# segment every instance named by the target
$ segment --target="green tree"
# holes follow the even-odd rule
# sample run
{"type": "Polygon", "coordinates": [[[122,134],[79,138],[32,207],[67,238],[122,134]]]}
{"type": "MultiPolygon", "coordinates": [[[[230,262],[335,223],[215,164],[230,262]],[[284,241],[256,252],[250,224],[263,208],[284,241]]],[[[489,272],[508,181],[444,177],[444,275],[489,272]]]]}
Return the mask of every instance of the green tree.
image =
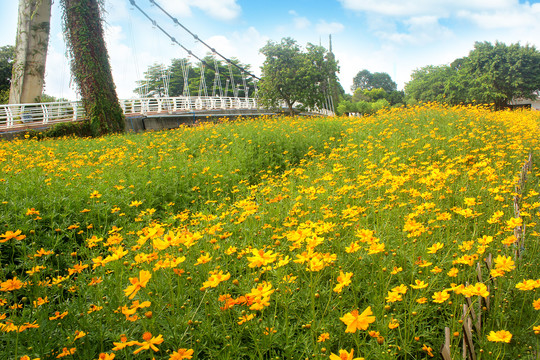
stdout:
{"type": "Polygon", "coordinates": [[[540,53],[534,46],[515,44],[507,45],[496,41],[494,45],[488,42],[477,42],[463,64],[463,72],[471,79],[469,89],[469,97],[484,103],[494,103],[497,109],[503,107],[515,98],[534,98],[534,93],[540,90],[540,53]]]}
{"type": "Polygon", "coordinates": [[[415,70],[411,76],[411,81],[406,84],[405,91],[408,102],[413,103],[418,101],[423,102],[433,101],[446,102],[450,104],[473,103],[495,104],[495,108],[499,109],[507,105],[513,98],[534,98],[540,87],[540,53],[532,46],[523,46],[515,44],[509,46],[498,42],[494,45],[488,42],[477,42],[474,48],[467,57],[457,59],[449,65],[435,66],[428,66],[415,70]]]}
{"type": "Polygon", "coordinates": [[[64,26],[70,52],[72,73],[81,95],[86,114],[89,118],[93,135],[98,135],[123,131],[125,125],[123,113],[119,103],[113,80],[107,51],[104,39],[100,5],[102,0],[60,0],[64,10],[64,26]]]}
{"type": "MultiPolygon", "coordinates": [[[[160,64],[155,64],[149,67],[144,74],[144,79],[137,81],[137,87],[134,91],[144,97],[165,95],[165,86],[164,77],[169,77],[169,96],[180,96],[188,93],[193,96],[199,95],[204,96],[203,86],[201,86],[201,75],[202,67],[201,63],[191,64],[188,59],[172,59],[170,66],[166,67],[160,64]],[[184,68],[187,74],[187,79],[188,89],[184,89],[184,68]],[[201,88],[201,94],[198,93],[201,88]]],[[[248,91],[248,96],[252,97],[255,90],[255,86],[254,79],[246,74],[243,74],[234,66],[218,60],[211,56],[208,56],[203,59],[207,64],[204,68],[204,80],[207,88],[206,92],[208,96],[221,96],[232,97],[236,94],[238,96],[245,96],[244,82],[248,91]],[[219,73],[219,77],[215,76],[219,73]]],[[[248,71],[250,70],[250,65],[242,64],[238,59],[232,58],[231,62],[248,71]]]]}
{"type": "Polygon", "coordinates": [[[291,38],[283,38],[280,43],[269,41],[260,51],[266,58],[262,67],[262,77],[259,83],[259,99],[265,107],[279,108],[280,102],[284,102],[289,110],[290,115],[294,114],[294,106],[299,105],[304,108],[311,108],[316,107],[323,108],[327,105],[330,85],[335,78],[335,74],[338,70],[337,64],[323,47],[308,44],[305,51],[291,38]]]}
{"type": "Polygon", "coordinates": [[[428,102],[432,101],[445,102],[448,90],[451,88],[450,82],[455,82],[458,73],[451,67],[447,65],[437,66],[429,65],[413,71],[411,75],[411,80],[405,84],[405,91],[408,102],[412,103],[419,102],[428,102]]]}
{"type": "Polygon", "coordinates": [[[372,73],[365,69],[357,73],[357,74],[353,79],[353,84],[351,89],[354,93],[358,89],[365,90],[382,89],[389,93],[397,90],[397,85],[391,78],[387,73],[381,72],[372,73]]]}
{"type": "Polygon", "coordinates": [[[10,82],[11,80],[12,70],[14,59],[14,47],[10,45],[5,45],[7,46],[0,47],[0,103],[7,103],[9,99],[10,82]]]}

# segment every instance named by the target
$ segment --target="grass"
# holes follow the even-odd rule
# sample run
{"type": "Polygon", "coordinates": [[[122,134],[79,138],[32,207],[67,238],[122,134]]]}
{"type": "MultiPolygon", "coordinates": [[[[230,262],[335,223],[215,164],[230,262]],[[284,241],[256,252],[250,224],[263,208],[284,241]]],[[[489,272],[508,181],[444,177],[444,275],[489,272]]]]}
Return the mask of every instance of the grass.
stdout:
{"type": "Polygon", "coordinates": [[[540,117],[533,112],[494,112],[478,107],[447,107],[435,104],[406,109],[397,109],[362,118],[267,118],[176,129],[172,131],[110,136],[97,139],[66,138],[55,140],[22,139],[0,144],[0,263],[0,322],[1,358],[86,359],[188,359],[292,359],[346,357],[345,351],[367,359],[418,359],[435,357],[444,341],[444,327],[451,329],[451,354],[456,358],[461,357],[462,307],[468,297],[477,313],[483,306],[481,329],[472,334],[478,359],[534,358],[540,350],[534,327],[540,326],[537,259],[538,169],[533,167],[524,186],[516,189],[521,168],[530,153],[537,157],[540,117]],[[512,235],[519,222],[527,226],[522,250],[512,235]],[[514,196],[519,196],[520,217],[514,213],[514,196]],[[489,336],[503,329],[513,335],[507,344],[508,335],[489,336]],[[494,259],[491,271],[483,261],[490,255],[494,259]]]}

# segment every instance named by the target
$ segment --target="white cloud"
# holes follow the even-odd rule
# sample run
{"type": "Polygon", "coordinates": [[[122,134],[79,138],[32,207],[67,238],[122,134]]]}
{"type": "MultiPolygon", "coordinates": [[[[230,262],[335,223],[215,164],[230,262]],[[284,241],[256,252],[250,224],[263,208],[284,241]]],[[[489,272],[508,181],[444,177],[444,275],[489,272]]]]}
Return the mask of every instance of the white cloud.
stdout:
{"type": "Polygon", "coordinates": [[[311,26],[311,22],[305,17],[300,16],[295,10],[289,10],[288,12],[292,17],[293,15],[293,23],[295,28],[299,30],[305,29],[311,26]]]}
{"type": "Polygon", "coordinates": [[[416,45],[414,46],[424,45],[435,42],[440,42],[453,37],[454,35],[450,29],[440,24],[438,17],[430,15],[415,16],[403,19],[399,21],[385,16],[378,15],[371,17],[368,21],[370,31],[377,39],[397,45],[416,45]]]}
{"type": "MultiPolygon", "coordinates": [[[[269,38],[260,34],[257,29],[253,27],[249,27],[243,31],[234,32],[228,36],[220,35],[210,37],[203,40],[208,44],[224,56],[228,58],[238,58],[242,63],[251,65],[251,72],[256,75],[260,75],[260,67],[264,61],[264,56],[257,51],[266,44],[269,38]]],[[[199,43],[194,50],[200,57],[209,52],[208,48],[199,43]]]]}
{"type": "Polygon", "coordinates": [[[336,34],[341,32],[346,28],[343,24],[336,22],[327,23],[325,20],[320,20],[316,27],[318,33],[321,34],[336,34]]]}
{"type": "Polygon", "coordinates": [[[306,17],[296,17],[293,19],[294,25],[294,27],[297,29],[305,29],[309,27],[310,27],[311,23],[306,17]]]}
{"type": "Polygon", "coordinates": [[[260,75],[260,67],[264,61],[265,57],[258,50],[268,43],[269,37],[261,34],[255,27],[250,27],[243,32],[234,32],[231,37],[232,42],[235,44],[235,48],[230,56],[238,57],[242,63],[251,65],[251,71],[256,75],[260,75]]]}
{"type": "Polygon", "coordinates": [[[125,1],[105,1],[105,12],[104,16],[106,19],[107,23],[112,23],[124,20],[130,16],[130,11],[127,6],[129,2],[125,1]]]}
{"type": "Polygon", "coordinates": [[[133,96],[132,92],[135,87],[136,76],[139,71],[137,71],[137,58],[139,54],[134,54],[134,49],[131,48],[126,40],[126,35],[123,28],[117,25],[112,25],[105,28],[105,37],[112,70],[113,79],[115,83],[118,96],[121,98],[129,98],[133,96]]]}
{"type": "Polygon", "coordinates": [[[237,4],[237,0],[163,0],[160,5],[174,16],[183,17],[188,17],[192,15],[192,7],[200,10],[212,17],[219,20],[233,20],[239,17],[241,13],[241,8],[239,4],[237,4]]]}
{"type": "Polygon", "coordinates": [[[460,10],[480,11],[482,10],[486,11],[510,8],[518,4],[518,0],[418,0],[339,0],[344,8],[355,11],[373,13],[390,16],[401,16],[405,17],[427,15],[435,15],[441,17],[446,17],[460,10]]]}
{"type": "Polygon", "coordinates": [[[481,28],[486,29],[495,29],[530,28],[538,28],[540,15],[540,4],[537,3],[532,5],[526,4],[522,4],[514,8],[490,12],[483,11],[481,12],[473,12],[465,10],[459,12],[457,16],[471,21],[481,28]]]}

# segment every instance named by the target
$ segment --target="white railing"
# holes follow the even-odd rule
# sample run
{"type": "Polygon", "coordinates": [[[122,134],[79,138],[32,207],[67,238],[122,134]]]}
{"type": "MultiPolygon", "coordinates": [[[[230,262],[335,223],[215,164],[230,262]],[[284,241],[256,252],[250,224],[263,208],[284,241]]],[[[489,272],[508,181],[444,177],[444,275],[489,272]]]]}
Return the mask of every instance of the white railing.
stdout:
{"type": "Polygon", "coordinates": [[[20,127],[28,127],[36,125],[44,125],[68,121],[75,121],[84,119],[84,109],[81,102],[71,101],[65,102],[36,103],[30,104],[20,104],[0,105],[0,130],[3,130],[20,127]]]}
{"type": "MultiPolygon", "coordinates": [[[[234,97],[182,97],[152,98],[139,98],[120,100],[120,105],[125,115],[137,115],[176,114],[184,112],[243,110],[258,110],[259,106],[256,98],[234,97]]],[[[0,131],[10,131],[42,126],[55,123],[77,121],[86,119],[84,109],[80,101],[68,101],[64,102],[54,102],[44,103],[0,105],[0,131]]],[[[330,111],[322,109],[315,112],[326,115],[332,115],[330,111]]]]}
{"type": "Polygon", "coordinates": [[[125,115],[134,114],[150,114],[173,113],[185,111],[218,110],[258,109],[257,99],[253,98],[227,97],[169,97],[167,98],[140,98],[120,100],[120,104],[123,110],[125,115]]]}

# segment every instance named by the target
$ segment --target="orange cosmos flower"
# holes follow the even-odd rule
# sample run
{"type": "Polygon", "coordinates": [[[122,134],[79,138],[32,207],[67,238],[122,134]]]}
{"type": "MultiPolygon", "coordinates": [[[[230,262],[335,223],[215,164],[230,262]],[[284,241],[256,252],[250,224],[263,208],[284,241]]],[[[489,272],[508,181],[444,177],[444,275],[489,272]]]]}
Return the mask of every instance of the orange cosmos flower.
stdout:
{"type": "Polygon", "coordinates": [[[84,266],[80,261],[79,264],[76,264],[72,267],[74,268],[69,268],[68,271],[69,275],[71,275],[75,273],[81,273],[84,269],[88,268],[89,265],[85,264],[84,266]]]}
{"type": "Polygon", "coordinates": [[[182,349],[178,349],[178,351],[174,351],[171,355],[169,359],[170,360],[175,360],[192,359],[192,356],[194,352],[193,349],[189,349],[181,348],[182,349]]]}
{"type": "Polygon", "coordinates": [[[161,334],[156,337],[152,337],[152,333],[146,332],[143,336],[144,342],[138,344],[140,347],[133,352],[133,354],[137,354],[142,351],[145,350],[151,349],[156,352],[160,350],[154,345],[156,345],[161,344],[164,340],[161,334]]]}
{"type": "Polygon", "coordinates": [[[331,360],[364,360],[364,358],[363,357],[359,358],[353,358],[354,348],[353,350],[352,348],[350,352],[341,349],[340,351],[339,349],[339,356],[332,353],[331,354],[329,358],[331,360]]]}
{"type": "Polygon", "coordinates": [[[40,214],[39,210],[35,210],[35,208],[29,208],[31,209],[27,209],[27,211],[25,215],[27,216],[36,215],[40,215],[40,214]]]}
{"type": "Polygon", "coordinates": [[[73,348],[69,349],[66,347],[65,346],[62,350],[62,352],[55,358],[61,358],[69,355],[73,355],[75,353],[76,349],[77,348],[73,348]]]}
{"type": "Polygon", "coordinates": [[[10,279],[0,283],[0,291],[4,291],[4,292],[16,290],[22,288],[23,284],[22,282],[15,277],[12,279],[10,279]]]}
{"type": "Polygon", "coordinates": [[[132,285],[128,286],[124,291],[126,296],[130,299],[132,299],[141,288],[145,288],[147,284],[151,277],[151,273],[150,272],[145,270],[141,270],[137,279],[137,277],[131,278],[129,279],[132,285]]]}
{"type": "Polygon", "coordinates": [[[324,342],[330,338],[329,333],[322,333],[318,338],[317,342],[324,342]]]}
{"type": "Polygon", "coordinates": [[[512,334],[508,331],[504,330],[500,330],[498,331],[490,331],[489,335],[487,335],[487,339],[490,341],[495,342],[501,342],[510,343],[512,336],[512,334]]]}
{"type": "Polygon", "coordinates": [[[21,234],[21,230],[16,230],[15,232],[9,231],[5,231],[7,232],[1,235],[0,236],[0,243],[3,243],[8,241],[12,239],[19,240],[19,241],[25,239],[26,237],[26,235],[19,235],[21,234]]]}
{"type": "Polygon", "coordinates": [[[432,354],[433,349],[432,348],[427,346],[428,345],[423,344],[422,350],[426,351],[427,353],[430,357],[434,357],[433,352],[432,354]]]}
{"type": "Polygon", "coordinates": [[[75,334],[74,341],[87,335],[85,332],[77,330],[76,332],[75,330],[75,334]]]}
{"type": "Polygon", "coordinates": [[[109,354],[107,353],[100,353],[98,360],[113,360],[115,358],[115,354],[113,353],[109,354]]]}
{"type": "Polygon", "coordinates": [[[358,310],[354,310],[351,312],[346,314],[339,319],[347,325],[345,332],[355,333],[357,329],[365,330],[368,328],[369,324],[375,322],[375,316],[370,316],[373,315],[370,305],[359,315],[358,310]]]}

